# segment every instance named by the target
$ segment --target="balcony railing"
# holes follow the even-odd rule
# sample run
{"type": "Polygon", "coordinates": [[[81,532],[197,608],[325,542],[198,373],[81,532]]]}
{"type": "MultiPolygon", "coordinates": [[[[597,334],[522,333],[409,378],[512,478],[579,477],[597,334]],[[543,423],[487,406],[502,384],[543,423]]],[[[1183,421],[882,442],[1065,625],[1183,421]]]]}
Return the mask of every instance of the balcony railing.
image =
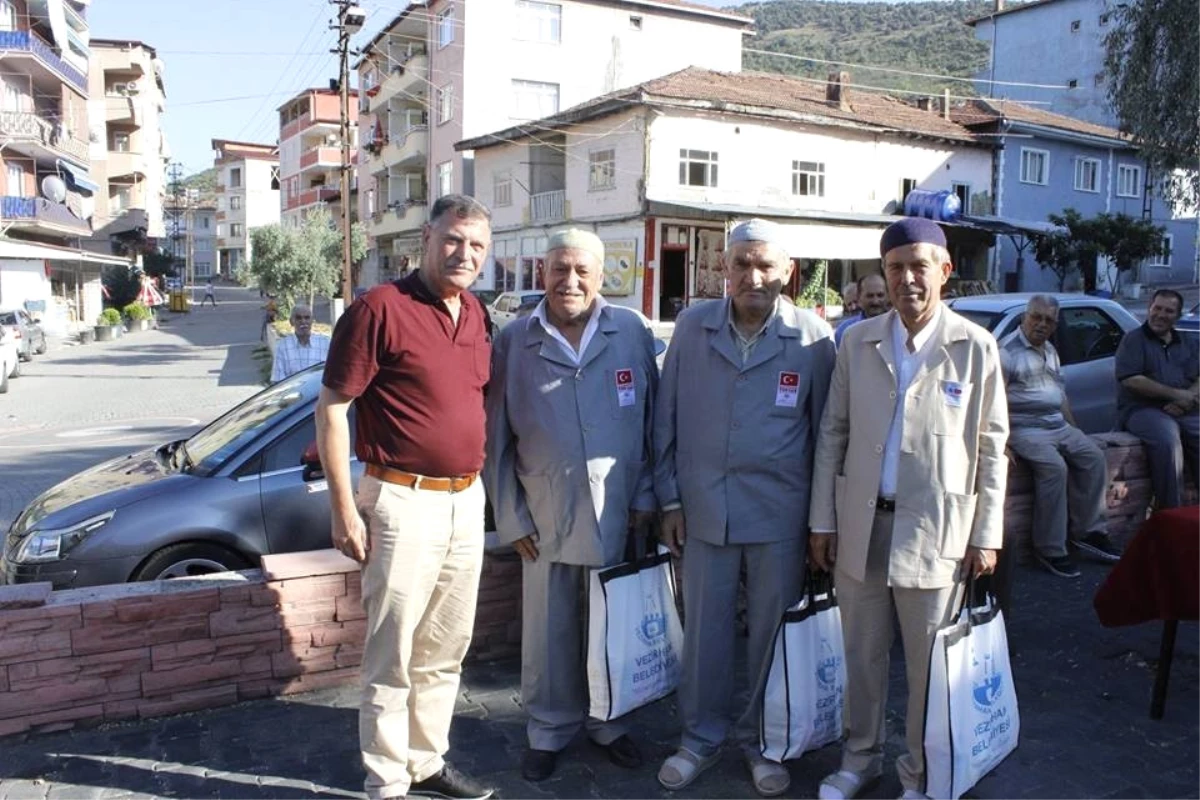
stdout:
{"type": "Polygon", "coordinates": [[[47,120],[32,112],[0,111],[0,136],[14,143],[29,142],[59,151],[85,163],[88,158],[88,144],[76,139],[47,120]]]}
{"type": "Polygon", "coordinates": [[[39,222],[67,228],[77,232],[90,233],[90,227],[86,221],[78,217],[64,204],[53,203],[43,198],[29,198],[5,196],[0,199],[0,217],[9,222],[39,222]]]}
{"type": "Polygon", "coordinates": [[[55,53],[52,47],[38,36],[28,31],[0,31],[0,51],[21,51],[30,52],[51,69],[55,71],[86,94],[88,89],[86,76],[76,69],[55,53]]]}
{"type": "Polygon", "coordinates": [[[546,222],[557,221],[565,219],[565,190],[555,190],[531,195],[531,218],[533,222],[546,222]]]}

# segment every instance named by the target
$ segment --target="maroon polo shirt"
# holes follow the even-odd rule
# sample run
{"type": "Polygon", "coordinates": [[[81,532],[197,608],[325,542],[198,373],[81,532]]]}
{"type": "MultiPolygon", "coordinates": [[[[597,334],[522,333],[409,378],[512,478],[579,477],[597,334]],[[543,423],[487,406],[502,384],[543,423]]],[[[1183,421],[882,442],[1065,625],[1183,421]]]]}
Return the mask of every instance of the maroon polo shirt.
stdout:
{"type": "Polygon", "coordinates": [[[356,399],[356,456],[363,462],[379,464],[430,477],[453,477],[480,471],[484,459],[485,425],[483,390],[489,378],[491,349],[486,311],[471,293],[463,292],[457,327],[447,310],[414,272],[399,281],[375,287],[351,304],[334,329],[323,377],[324,386],[356,399]]]}

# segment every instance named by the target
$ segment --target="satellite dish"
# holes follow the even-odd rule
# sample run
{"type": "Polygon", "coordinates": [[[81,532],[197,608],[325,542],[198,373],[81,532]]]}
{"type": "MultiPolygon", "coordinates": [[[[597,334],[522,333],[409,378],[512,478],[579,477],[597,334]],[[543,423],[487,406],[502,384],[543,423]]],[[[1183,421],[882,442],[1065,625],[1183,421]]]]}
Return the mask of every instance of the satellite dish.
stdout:
{"type": "Polygon", "coordinates": [[[67,189],[66,185],[62,179],[55,175],[48,175],[41,181],[41,190],[44,197],[56,203],[62,203],[66,199],[67,189]]]}

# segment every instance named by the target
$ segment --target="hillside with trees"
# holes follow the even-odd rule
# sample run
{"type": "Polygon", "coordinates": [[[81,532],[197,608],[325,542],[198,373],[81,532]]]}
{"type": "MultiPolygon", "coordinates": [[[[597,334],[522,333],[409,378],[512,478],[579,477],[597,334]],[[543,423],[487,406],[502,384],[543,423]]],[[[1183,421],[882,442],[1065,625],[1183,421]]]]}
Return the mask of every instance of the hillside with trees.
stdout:
{"type": "Polygon", "coordinates": [[[745,48],[838,62],[833,64],[798,60],[750,52],[743,53],[743,67],[749,69],[782,73],[825,80],[829,72],[841,68],[849,71],[855,84],[940,94],[944,87],[957,95],[975,94],[972,84],[864,69],[851,64],[878,66],[903,71],[969,77],[987,65],[989,49],[963,21],[989,13],[994,7],[992,0],[938,0],[895,3],[883,2],[840,2],[824,0],[773,0],[769,2],[747,3],[728,9],[756,19],[756,36],[746,41],[745,48]]]}

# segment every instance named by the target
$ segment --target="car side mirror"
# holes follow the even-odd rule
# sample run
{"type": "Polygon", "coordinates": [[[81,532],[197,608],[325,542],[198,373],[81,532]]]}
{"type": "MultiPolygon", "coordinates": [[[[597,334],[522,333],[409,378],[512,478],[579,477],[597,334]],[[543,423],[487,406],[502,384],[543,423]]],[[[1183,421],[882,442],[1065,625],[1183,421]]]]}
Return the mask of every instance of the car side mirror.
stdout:
{"type": "Polygon", "coordinates": [[[324,474],[320,458],[317,442],[314,440],[307,445],[301,456],[301,463],[304,467],[302,477],[306,482],[324,479],[324,474]]]}

